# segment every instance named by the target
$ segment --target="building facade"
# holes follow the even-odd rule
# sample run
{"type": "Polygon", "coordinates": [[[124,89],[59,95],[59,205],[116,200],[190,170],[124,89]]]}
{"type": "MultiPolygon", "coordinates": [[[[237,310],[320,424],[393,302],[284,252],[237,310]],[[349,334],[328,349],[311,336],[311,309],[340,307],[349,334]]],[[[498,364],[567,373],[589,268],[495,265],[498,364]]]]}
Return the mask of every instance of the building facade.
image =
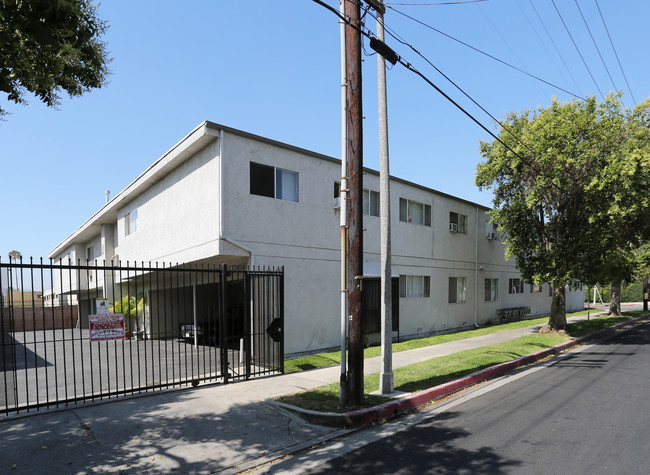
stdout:
{"type": "MultiPolygon", "coordinates": [[[[292,354],[337,346],[340,338],[340,221],[338,200],[341,165],[340,160],[206,121],[181,140],[56,247],[48,256],[55,260],[124,262],[197,263],[285,267],[285,353],[292,354]]],[[[399,275],[399,337],[410,338],[498,321],[499,309],[528,306],[532,315],[549,313],[551,300],[548,283],[540,288],[523,282],[513,262],[505,260],[504,247],[488,218],[489,208],[396,178],[391,178],[392,259],[393,271],[399,275]]],[[[372,268],[379,260],[379,174],[366,168],[363,178],[364,260],[372,268]]],[[[567,310],[583,308],[584,292],[581,287],[567,291],[567,310]]],[[[83,284],[71,281],[56,284],[55,294],[75,293],[83,284]]],[[[98,275],[94,286],[108,288],[98,275]]]]}

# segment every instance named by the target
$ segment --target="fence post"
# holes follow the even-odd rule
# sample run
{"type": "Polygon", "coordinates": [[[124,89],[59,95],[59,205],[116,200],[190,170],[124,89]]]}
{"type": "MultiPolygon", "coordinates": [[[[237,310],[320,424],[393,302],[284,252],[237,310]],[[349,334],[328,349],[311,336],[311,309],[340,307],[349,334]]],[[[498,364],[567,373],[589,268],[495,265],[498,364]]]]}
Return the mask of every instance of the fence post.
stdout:
{"type": "Polygon", "coordinates": [[[221,268],[220,283],[220,293],[219,326],[220,363],[222,378],[223,376],[224,383],[228,383],[229,376],[228,367],[227,340],[226,336],[227,324],[227,299],[226,292],[227,288],[226,283],[228,273],[226,264],[222,264],[221,268]]]}

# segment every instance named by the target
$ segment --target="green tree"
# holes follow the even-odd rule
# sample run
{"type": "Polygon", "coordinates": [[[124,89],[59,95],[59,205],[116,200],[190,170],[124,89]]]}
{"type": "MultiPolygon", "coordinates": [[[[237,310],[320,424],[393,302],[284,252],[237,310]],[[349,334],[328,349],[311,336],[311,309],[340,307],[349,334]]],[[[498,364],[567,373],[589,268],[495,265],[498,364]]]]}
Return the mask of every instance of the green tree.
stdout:
{"type": "MultiPolygon", "coordinates": [[[[59,104],[60,92],[65,91],[71,96],[78,96],[94,88],[98,88],[106,83],[108,72],[107,65],[109,61],[105,43],[100,39],[108,26],[96,16],[97,7],[88,0],[0,0],[0,91],[7,93],[7,99],[16,103],[27,103],[24,97],[26,92],[32,93],[49,107],[55,107],[59,104]]],[[[0,105],[0,116],[7,112],[0,105]]]]}
{"type": "Polygon", "coordinates": [[[607,183],[628,184],[623,173],[616,180],[606,175],[614,170],[616,161],[627,163],[636,150],[630,136],[630,113],[622,107],[619,97],[612,94],[601,104],[592,97],[584,101],[574,100],[565,104],[554,100],[548,108],[509,114],[499,135],[500,141],[481,142],[481,153],[487,160],[477,166],[476,185],[494,190],[494,205],[490,217],[504,233],[507,258],[514,258],[523,278],[537,284],[549,282],[554,289],[549,324],[552,329],[564,329],[566,325],[565,286],[570,281],[596,282],[595,271],[604,260],[609,250],[617,249],[619,240],[602,238],[604,229],[615,236],[617,231],[607,219],[608,213],[616,215],[617,209],[608,202],[610,195],[603,196],[603,180],[607,183]]]}
{"type": "Polygon", "coordinates": [[[623,282],[632,282],[635,271],[639,264],[637,251],[644,241],[650,240],[650,197],[647,191],[650,175],[650,99],[637,105],[633,110],[623,109],[615,102],[610,109],[610,115],[617,115],[621,120],[616,131],[619,143],[615,144],[615,159],[606,162],[597,179],[590,184],[588,192],[596,201],[591,208],[596,212],[592,218],[592,224],[598,230],[603,254],[600,260],[594,262],[592,273],[598,281],[611,283],[611,297],[609,314],[621,316],[621,291],[623,282]]]}

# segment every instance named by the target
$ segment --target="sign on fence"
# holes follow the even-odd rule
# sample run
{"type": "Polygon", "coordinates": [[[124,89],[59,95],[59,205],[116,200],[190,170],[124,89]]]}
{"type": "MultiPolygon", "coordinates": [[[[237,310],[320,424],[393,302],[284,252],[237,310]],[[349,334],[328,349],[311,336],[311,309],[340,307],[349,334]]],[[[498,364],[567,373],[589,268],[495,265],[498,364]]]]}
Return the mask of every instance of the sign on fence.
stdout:
{"type": "Polygon", "coordinates": [[[123,340],[125,339],[125,329],[124,318],[122,314],[118,314],[114,315],[89,315],[90,341],[100,341],[123,340]]]}

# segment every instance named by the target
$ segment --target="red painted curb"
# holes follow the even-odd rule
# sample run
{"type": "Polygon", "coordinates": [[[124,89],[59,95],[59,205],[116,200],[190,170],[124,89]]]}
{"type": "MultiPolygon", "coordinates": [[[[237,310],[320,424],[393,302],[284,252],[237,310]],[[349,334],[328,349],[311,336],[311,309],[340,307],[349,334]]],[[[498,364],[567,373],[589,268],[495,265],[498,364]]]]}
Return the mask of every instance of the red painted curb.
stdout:
{"type": "Polygon", "coordinates": [[[447,396],[453,393],[489,379],[560,353],[591,340],[606,336],[626,326],[644,319],[650,318],[650,314],[641,316],[564,343],[503,363],[485,369],[456,380],[442,384],[406,397],[370,408],[344,413],[340,415],[346,428],[357,428],[384,419],[389,419],[403,413],[416,408],[421,405],[447,396]]]}

